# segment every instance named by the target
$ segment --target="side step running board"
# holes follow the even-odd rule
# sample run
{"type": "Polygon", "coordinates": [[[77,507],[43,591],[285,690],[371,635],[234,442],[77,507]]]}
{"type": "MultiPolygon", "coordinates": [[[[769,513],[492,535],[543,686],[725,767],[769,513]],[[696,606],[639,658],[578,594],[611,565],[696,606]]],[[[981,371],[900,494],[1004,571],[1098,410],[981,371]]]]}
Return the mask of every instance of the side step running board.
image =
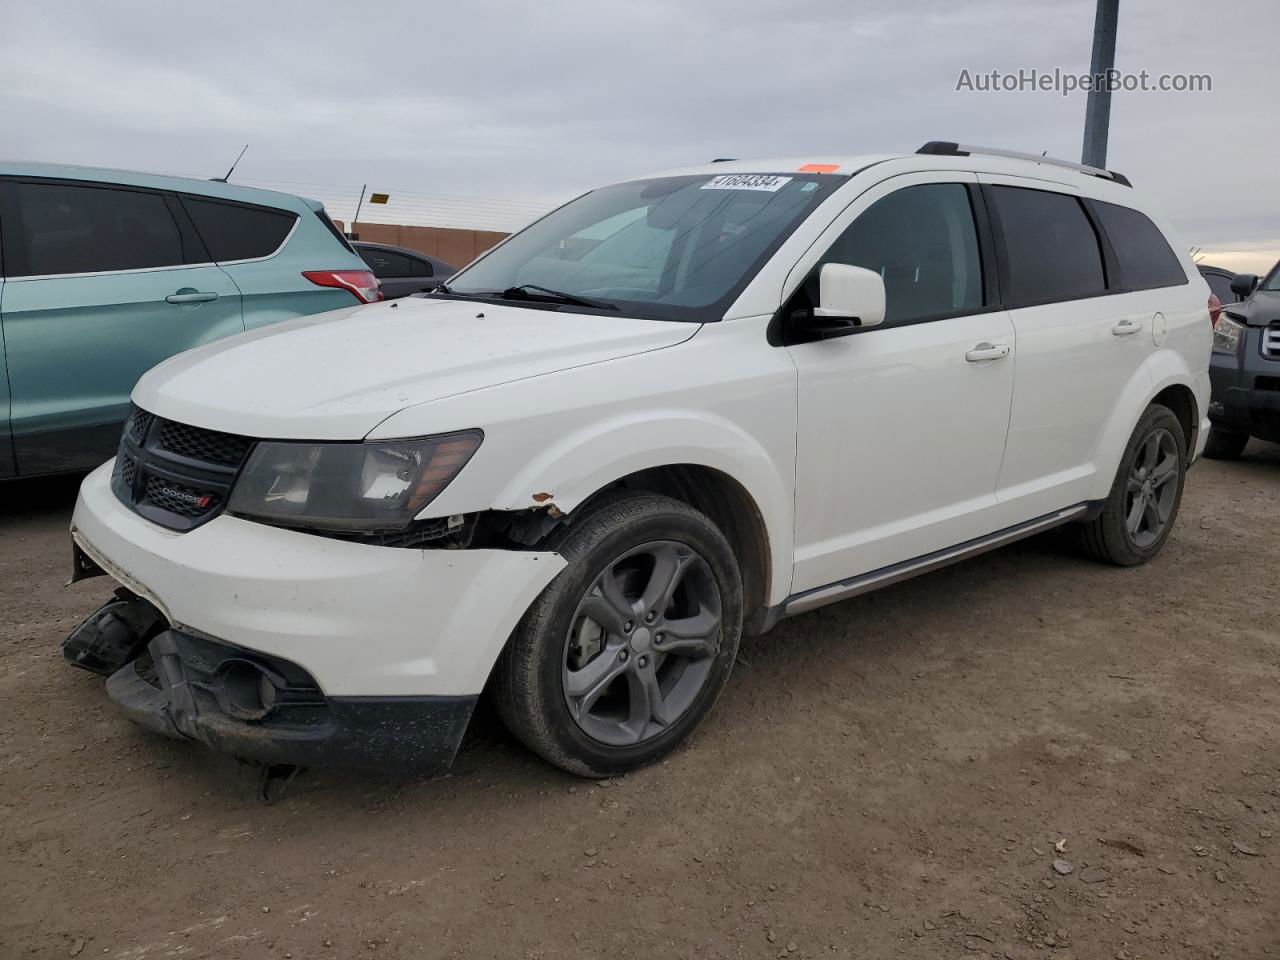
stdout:
{"type": "Polygon", "coordinates": [[[1083,503],[955,546],[828,585],[815,588],[789,597],[781,604],[781,616],[786,617],[806,612],[822,606],[878,589],[980,554],[1041,532],[1081,517],[1090,507],[1083,503]]]}

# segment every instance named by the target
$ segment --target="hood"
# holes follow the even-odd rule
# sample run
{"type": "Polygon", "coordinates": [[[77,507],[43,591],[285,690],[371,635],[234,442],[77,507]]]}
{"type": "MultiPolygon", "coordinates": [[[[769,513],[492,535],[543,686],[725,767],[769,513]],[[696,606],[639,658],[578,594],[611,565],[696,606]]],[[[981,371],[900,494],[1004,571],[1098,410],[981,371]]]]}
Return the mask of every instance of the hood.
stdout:
{"type": "Polygon", "coordinates": [[[1244,321],[1250,326],[1265,326],[1280,321],[1280,291],[1269,291],[1257,290],[1246,301],[1224,305],[1224,310],[1228,316],[1244,321]]]}
{"type": "Polygon", "coordinates": [[[454,395],[673,346],[695,335],[698,324],[572,313],[472,301],[408,298],[288,321],[212,343],[173,357],[144,375],[132,393],[135,404],[163,417],[215,430],[263,438],[333,440],[360,439],[385,418],[405,408],[454,395]]]}

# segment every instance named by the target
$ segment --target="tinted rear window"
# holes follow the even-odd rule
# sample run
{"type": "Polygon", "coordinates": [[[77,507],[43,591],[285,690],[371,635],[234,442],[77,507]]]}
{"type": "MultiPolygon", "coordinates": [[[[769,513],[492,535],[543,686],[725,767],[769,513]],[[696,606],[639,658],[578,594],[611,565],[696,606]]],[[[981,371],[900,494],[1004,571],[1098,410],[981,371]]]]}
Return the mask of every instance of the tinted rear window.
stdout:
{"type": "Polygon", "coordinates": [[[5,262],[11,276],[35,276],[143,269],[183,264],[184,252],[179,228],[162,194],[100,186],[15,182],[12,186],[18,228],[5,234],[13,246],[5,262]]]}
{"type": "Polygon", "coordinates": [[[1104,266],[1098,237],[1079,200],[1069,195],[1025,188],[994,186],[991,190],[1004,241],[1009,273],[1002,285],[1006,305],[1014,307],[1088,297],[1104,292],[1106,285],[1104,266]]]}
{"type": "Polygon", "coordinates": [[[1213,294],[1218,297],[1220,303],[1229,304],[1237,301],[1238,297],[1230,288],[1231,278],[1218,273],[1208,273],[1203,275],[1213,294]]]}
{"type": "Polygon", "coordinates": [[[366,247],[360,247],[357,251],[378,279],[393,279],[426,276],[432,276],[432,266],[416,258],[389,251],[366,247]]]}
{"type": "Polygon", "coordinates": [[[357,252],[345,236],[341,232],[336,225],[323,209],[316,211],[316,216],[330,233],[342,246],[346,251],[353,253],[357,252]]]}
{"type": "Polygon", "coordinates": [[[1137,210],[1105,202],[1094,201],[1094,207],[1116,255],[1119,267],[1121,284],[1128,289],[1146,289],[1184,284],[1187,280],[1181,264],[1162,233],[1149,218],[1137,210]]]}
{"type": "Polygon", "coordinates": [[[269,208],[229,203],[184,195],[182,201],[213,260],[221,262],[261,258],[274,253],[285,240],[297,219],[293,213],[269,208]]]}

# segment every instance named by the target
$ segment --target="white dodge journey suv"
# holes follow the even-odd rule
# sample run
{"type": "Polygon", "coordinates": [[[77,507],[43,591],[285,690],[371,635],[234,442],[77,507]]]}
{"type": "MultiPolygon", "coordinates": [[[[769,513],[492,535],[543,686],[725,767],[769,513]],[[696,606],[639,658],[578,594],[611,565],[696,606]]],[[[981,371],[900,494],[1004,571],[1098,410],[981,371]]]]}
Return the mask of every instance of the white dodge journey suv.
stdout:
{"type": "Polygon", "coordinates": [[[916,154],[721,162],[593,189],[507,239],[430,295],[311,316],[208,345],[165,362],[141,379],[116,459],[85,479],[72,522],[77,578],[106,572],[121,588],[63,644],[71,662],[109,675],[108,695],[143,726],[268,763],[364,765],[438,771],[451,763],[478,697],[488,689],[511,732],[548,761],[580,775],[610,775],[659,758],[697,728],[726,684],[743,633],[1062,524],[1074,524],[1093,555],[1119,565],[1141,564],[1159,553],[1176,518],[1186,469],[1205,443],[1211,332],[1206,285],[1158,216],[1120,174],[1024,155],[932,142],[916,154]]]}

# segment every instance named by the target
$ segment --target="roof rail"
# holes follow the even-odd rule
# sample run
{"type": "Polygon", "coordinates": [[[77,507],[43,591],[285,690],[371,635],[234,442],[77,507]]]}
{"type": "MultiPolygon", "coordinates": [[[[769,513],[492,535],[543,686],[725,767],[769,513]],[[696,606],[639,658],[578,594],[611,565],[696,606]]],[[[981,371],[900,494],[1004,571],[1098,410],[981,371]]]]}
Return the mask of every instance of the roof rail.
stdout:
{"type": "Polygon", "coordinates": [[[960,144],[947,141],[929,141],[916,151],[917,154],[952,156],[967,156],[973,154],[1002,157],[1023,160],[1071,169],[1087,175],[1109,180],[1128,187],[1132,186],[1130,180],[1121,173],[1041,155],[1002,149],[960,144]]]}

